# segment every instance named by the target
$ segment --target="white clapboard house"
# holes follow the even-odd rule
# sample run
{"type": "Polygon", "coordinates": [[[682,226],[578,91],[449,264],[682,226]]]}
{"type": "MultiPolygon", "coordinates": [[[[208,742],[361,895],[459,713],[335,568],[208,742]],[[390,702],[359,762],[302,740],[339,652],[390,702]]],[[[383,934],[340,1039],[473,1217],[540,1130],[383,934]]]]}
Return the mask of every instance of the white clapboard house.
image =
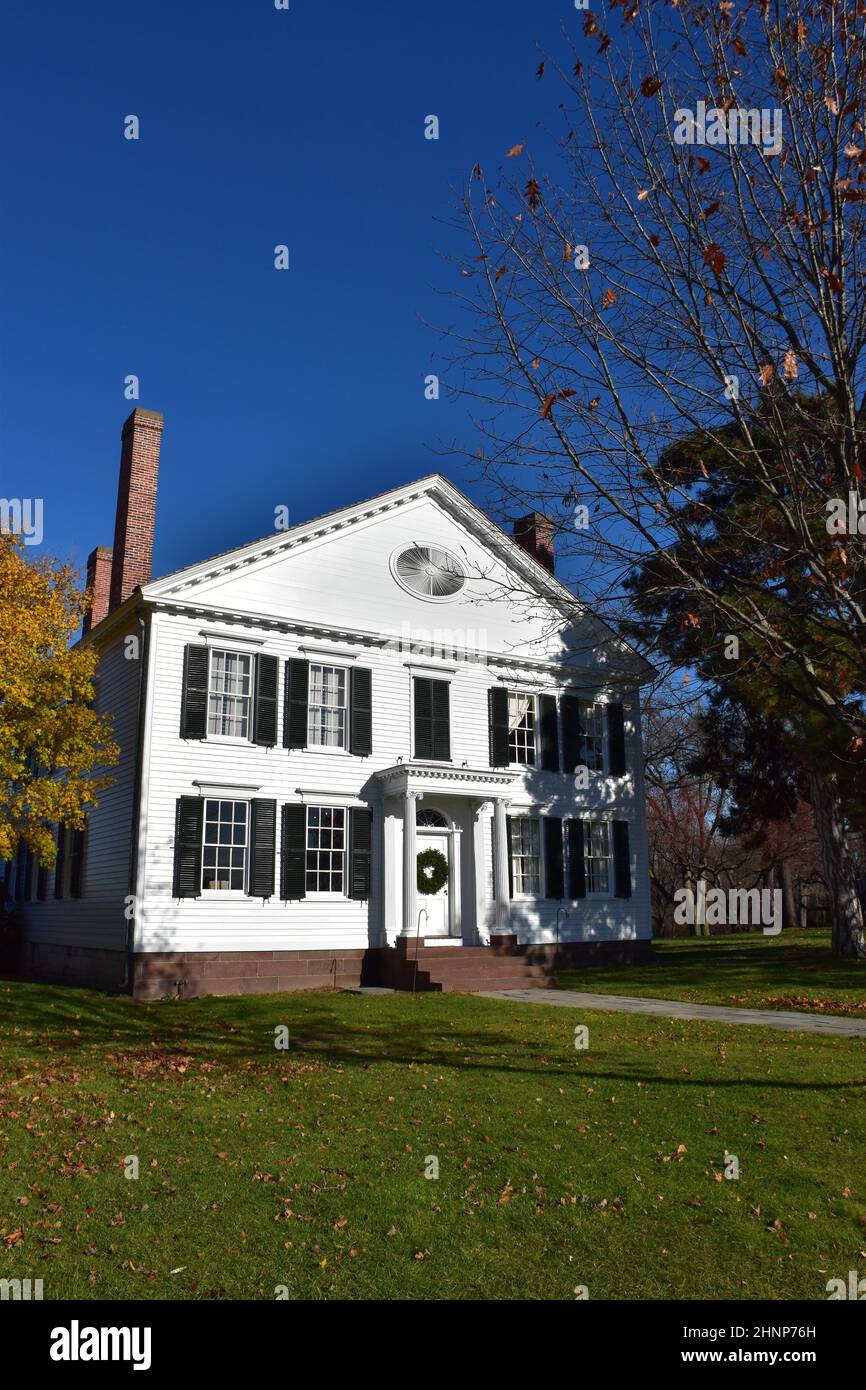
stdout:
{"type": "Polygon", "coordinates": [[[24,936],[25,968],[41,975],[128,990],[141,997],[376,984],[420,988],[476,988],[547,983],[544,965],[603,957],[626,960],[649,950],[650,911],[638,688],[651,669],[554,578],[552,525],[537,514],[521,519],[510,538],[443,476],[431,475],[154,580],[150,573],[162,416],[137,408],[124,426],[114,546],[94,549],[87,566],[94,600],[83,640],[98,647],[97,708],[110,712],[122,754],[115,780],[81,833],[60,826],[57,867],[41,871],[22,850],[10,877],[24,936]]]}

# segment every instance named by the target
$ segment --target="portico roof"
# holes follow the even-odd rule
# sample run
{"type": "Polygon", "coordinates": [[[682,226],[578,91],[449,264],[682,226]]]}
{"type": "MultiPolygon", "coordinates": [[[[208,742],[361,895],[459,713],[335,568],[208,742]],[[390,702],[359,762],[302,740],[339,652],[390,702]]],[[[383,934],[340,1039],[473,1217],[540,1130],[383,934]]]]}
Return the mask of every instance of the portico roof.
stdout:
{"type": "Polygon", "coordinates": [[[485,800],[508,796],[519,774],[519,770],[482,768],[478,769],[418,760],[409,760],[381,770],[375,775],[381,784],[384,795],[400,795],[414,791],[420,793],[436,790],[437,795],[470,796],[485,800]]]}

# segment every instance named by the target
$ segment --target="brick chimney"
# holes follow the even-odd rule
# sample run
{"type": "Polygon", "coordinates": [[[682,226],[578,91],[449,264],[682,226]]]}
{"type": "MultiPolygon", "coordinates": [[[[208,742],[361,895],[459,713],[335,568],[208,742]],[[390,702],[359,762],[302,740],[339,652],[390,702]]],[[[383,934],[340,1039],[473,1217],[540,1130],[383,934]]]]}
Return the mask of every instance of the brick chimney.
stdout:
{"type": "Polygon", "coordinates": [[[150,579],[155,518],[156,496],[163,417],[159,412],[136,408],[126,420],[121,433],[122,444],[111,576],[109,612],[125,601],[136,587],[144,584],[150,579]]]}
{"type": "Polygon", "coordinates": [[[98,546],[90,554],[87,561],[87,573],[86,586],[91,595],[90,606],[84,615],[82,627],[83,634],[87,634],[107,615],[109,608],[112,562],[112,551],[110,547],[98,546]]]}
{"type": "Polygon", "coordinates": [[[555,571],[554,550],[554,527],[551,519],[538,512],[533,512],[513,523],[513,538],[520,546],[551,573],[555,571]]]}

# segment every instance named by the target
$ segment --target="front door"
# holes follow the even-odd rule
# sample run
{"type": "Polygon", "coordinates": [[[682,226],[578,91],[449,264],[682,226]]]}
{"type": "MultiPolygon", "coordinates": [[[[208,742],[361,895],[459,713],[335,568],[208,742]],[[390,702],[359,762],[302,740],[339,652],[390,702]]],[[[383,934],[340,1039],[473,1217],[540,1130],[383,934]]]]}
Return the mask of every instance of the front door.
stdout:
{"type": "Polygon", "coordinates": [[[419,830],[417,834],[417,852],[432,848],[440,852],[449,864],[449,878],[436,894],[417,894],[417,907],[419,911],[423,908],[427,911],[426,920],[422,915],[420,930],[422,936],[447,936],[450,930],[449,905],[450,860],[449,849],[450,836],[446,834],[426,834],[419,830]]]}

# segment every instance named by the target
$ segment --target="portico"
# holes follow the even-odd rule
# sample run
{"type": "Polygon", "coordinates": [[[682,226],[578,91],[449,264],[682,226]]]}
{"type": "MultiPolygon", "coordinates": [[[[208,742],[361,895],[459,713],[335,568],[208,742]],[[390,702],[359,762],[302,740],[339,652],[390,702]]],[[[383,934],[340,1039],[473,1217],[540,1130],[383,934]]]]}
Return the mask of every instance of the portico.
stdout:
{"type": "Polygon", "coordinates": [[[485,845],[489,843],[488,825],[492,824],[495,930],[504,935],[509,929],[510,903],[506,814],[516,774],[509,770],[477,769],[413,760],[391,766],[376,774],[381,790],[380,817],[384,943],[394,945],[398,937],[419,935],[446,944],[483,945],[489,942],[490,932],[485,889],[486,869],[485,845]],[[436,846],[448,862],[448,879],[439,894],[428,897],[417,892],[419,840],[423,847],[436,846]],[[427,915],[418,921],[422,907],[427,915]]]}

